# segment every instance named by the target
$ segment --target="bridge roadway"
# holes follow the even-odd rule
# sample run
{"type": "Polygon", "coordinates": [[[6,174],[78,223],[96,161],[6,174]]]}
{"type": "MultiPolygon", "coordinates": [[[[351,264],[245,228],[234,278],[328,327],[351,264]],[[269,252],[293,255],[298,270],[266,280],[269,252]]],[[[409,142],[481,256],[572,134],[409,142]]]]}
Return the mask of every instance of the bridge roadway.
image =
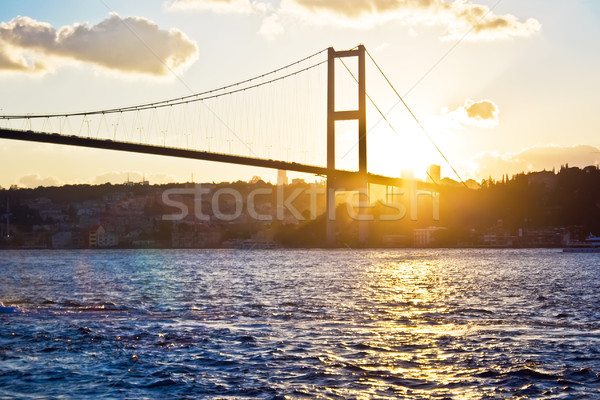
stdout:
{"type": "MultiPolygon", "coordinates": [[[[5,139],[56,144],[148,154],[208,161],[220,162],[241,165],[292,171],[323,176],[334,180],[336,188],[350,190],[360,187],[364,187],[365,179],[369,183],[388,186],[401,187],[409,183],[402,179],[369,173],[364,177],[356,171],[337,170],[330,171],[325,167],[315,166],[290,162],[202,151],[179,148],[158,146],[154,145],[82,137],[73,135],[64,135],[56,133],[48,133],[7,129],[0,129],[0,138],[5,139]]],[[[417,190],[438,191],[440,186],[431,183],[417,181],[417,190]]]]}

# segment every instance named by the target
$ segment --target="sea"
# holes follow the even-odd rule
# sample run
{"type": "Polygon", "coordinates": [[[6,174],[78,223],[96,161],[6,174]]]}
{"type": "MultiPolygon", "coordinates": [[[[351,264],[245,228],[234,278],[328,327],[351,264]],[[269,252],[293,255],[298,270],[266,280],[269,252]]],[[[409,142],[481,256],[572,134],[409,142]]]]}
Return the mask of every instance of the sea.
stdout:
{"type": "Polygon", "coordinates": [[[0,399],[575,399],[600,399],[600,254],[567,254],[555,249],[455,249],[287,250],[0,250],[0,399]]]}

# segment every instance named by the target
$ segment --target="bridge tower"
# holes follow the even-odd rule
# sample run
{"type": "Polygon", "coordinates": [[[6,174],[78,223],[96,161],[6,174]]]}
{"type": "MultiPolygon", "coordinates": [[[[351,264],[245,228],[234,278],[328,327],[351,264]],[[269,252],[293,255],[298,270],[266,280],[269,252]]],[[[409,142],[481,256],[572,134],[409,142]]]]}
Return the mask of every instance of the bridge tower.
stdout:
{"type": "MultiPolygon", "coordinates": [[[[335,51],[333,47],[328,48],[327,99],[327,198],[326,238],[327,245],[333,247],[336,242],[336,216],[335,191],[339,189],[360,189],[359,199],[368,201],[367,164],[367,150],[366,97],[365,46],[360,44],[356,49],[341,51],[335,51]],[[348,120],[358,120],[358,162],[359,178],[358,182],[352,182],[354,188],[342,187],[343,184],[348,184],[348,182],[343,182],[336,176],[335,163],[335,122],[348,120]],[[335,59],[346,57],[358,57],[358,110],[350,110],[336,111],[335,100],[335,59]]],[[[359,221],[359,243],[364,244],[368,238],[368,226],[366,221],[359,221]]],[[[360,207],[360,212],[364,211],[364,207],[360,207]]]]}

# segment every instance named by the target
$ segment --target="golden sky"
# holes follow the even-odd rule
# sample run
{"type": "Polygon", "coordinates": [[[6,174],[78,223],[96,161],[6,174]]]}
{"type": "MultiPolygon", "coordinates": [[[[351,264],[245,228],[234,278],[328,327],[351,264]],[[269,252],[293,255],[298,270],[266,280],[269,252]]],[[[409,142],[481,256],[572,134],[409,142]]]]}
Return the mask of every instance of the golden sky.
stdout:
{"type": "MultiPolygon", "coordinates": [[[[126,106],[184,96],[253,77],[295,61],[330,46],[344,50],[363,42],[428,132],[464,178],[484,178],[522,171],[557,168],[562,164],[584,166],[600,162],[599,123],[596,116],[600,63],[600,3],[590,0],[471,0],[455,1],[433,0],[166,0],[31,1],[5,0],[0,11],[0,115],[61,113],[126,106]]],[[[69,183],[103,183],[145,178],[154,183],[194,180],[213,181],[248,179],[256,174],[274,180],[273,171],[159,157],[2,140],[0,144],[0,186],[19,185],[25,187],[69,183]]],[[[373,110],[369,114],[369,166],[372,171],[396,176],[405,167],[415,168],[417,176],[423,176],[426,164],[442,164],[442,175],[453,177],[448,166],[371,66],[367,78],[367,90],[399,134],[393,133],[373,110]]],[[[310,111],[324,102],[303,99],[308,109],[299,110],[296,117],[278,121],[279,112],[257,110],[263,96],[279,96],[268,91],[255,99],[210,104],[211,124],[227,121],[230,138],[219,139],[219,130],[203,137],[204,146],[219,146],[271,158],[292,158],[300,163],[319,159],[326,132],[294,140],[267,136],[244,140],[242,123],[227,120],[236,107],[251,107],[253,115],[283,129],[313,121],[318,128],[325,110],[310,111]]],[[[351,127],[339,127],[338,166],[353,168],[355,137],[351,127]]],[[[298,78],[293,87],[281,86],[298,97],[298,87],[324,85],[325,79],[306,83],[298,78]]],[[[107,122],[107,135],[117,127],[118,122],[107,122]]]]}

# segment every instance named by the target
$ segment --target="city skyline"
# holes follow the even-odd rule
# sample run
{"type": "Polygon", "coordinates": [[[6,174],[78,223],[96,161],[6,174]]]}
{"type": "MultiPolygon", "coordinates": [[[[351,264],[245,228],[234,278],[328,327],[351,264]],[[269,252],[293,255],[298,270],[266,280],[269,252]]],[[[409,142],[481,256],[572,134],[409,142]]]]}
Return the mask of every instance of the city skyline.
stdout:
{"type": "MultiPolygon", "coordinates": [[[[0,80],[5,88],[0,99],[0,114],[66,112],[155,101],[234,82],[283,65],[328,46],[344,49],[364,42],[427,129],[464,178],[484,178],[569,164],[581,167],[598,163],[598,122],[594,120],[593,97],[600,83],[596,76],[599,58],[589,50],[597,42],[600,7],[590,1],[557,2],[532,1],[524,5],[513,1],[433,2],[428,9],[413,1],[386,3],[375,1],[358,1],[353,9],[335,7],[335,3],[319,3],[308,0],[272,2],[181,0],[119,3],[101,0],[87,5],[65,1],[55,8],[41,2],[6,2],[0,14],[0,80]],[[137,51],[134,57],[108,57],[113,42],[137,51]]],[[[122,182],[129,173],[143,175],[152,182],[187,181],[193,173],[198,181],[230,181],[259,175],[274,182],[277,171],[271,171],[96,150],[1,141],[0,152],[6,166],[0,174],[0,187],[15,184],[27,187],[52,184],[122,182]]],[[[408,150],[385,148],[386,134],[369,138],[370,143],[388,161],[395,153],[418,172],[434,162],[442,165],[442,175],[455,178],[416,126],[400,119],[392,121],[399,131],[409,133],[400,144],[408,150]]],[[[382,100],[386,111],[393,103],[377,92],[369,95],[382,100]]],[[[387,174],[399,176],[399,166],[390,164],[387,174]]],[[[378,121],[369,119],[369,127],[378,121]]]]}

